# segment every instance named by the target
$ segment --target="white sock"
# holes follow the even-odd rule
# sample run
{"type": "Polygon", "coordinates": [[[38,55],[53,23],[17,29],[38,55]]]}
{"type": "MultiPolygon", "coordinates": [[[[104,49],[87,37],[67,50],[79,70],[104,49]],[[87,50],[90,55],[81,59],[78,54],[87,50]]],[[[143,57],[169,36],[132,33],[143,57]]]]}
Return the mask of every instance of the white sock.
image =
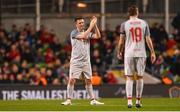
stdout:
{"type": "Polygon", "coordinates": [[[140,101],[140,99],[136,99],[136,104],[141,104],[140,101]]]}
{"type": "Polygon", "coordinates": [[[131,104],[132,106],[132,99],[133,85],[133,80],[129,79],[127,79],[126,82],[126,95],[128,100],[128,104],[131,104]]]}
{"type": "Polygon", "coordinates": [[[90,99],[94,99],[94,96],[92,84],[91,85],[87,85],[85,86],[86,90],[90,97],[90,99]]]}
{"type": "Polygon", "coordinates": [[[136,104],[140,104],[140,100],[142,96],[143,87],[144,83],[143,85],[143,79],[140,79],[136,80],[136,104]]]}
{"type": "Polygon", "coordinates": [[[68,83],[67,90],[67,99],[71,99],[73,94],[74,88],[74,86],[73,86],[69,84],[68,83]]]}

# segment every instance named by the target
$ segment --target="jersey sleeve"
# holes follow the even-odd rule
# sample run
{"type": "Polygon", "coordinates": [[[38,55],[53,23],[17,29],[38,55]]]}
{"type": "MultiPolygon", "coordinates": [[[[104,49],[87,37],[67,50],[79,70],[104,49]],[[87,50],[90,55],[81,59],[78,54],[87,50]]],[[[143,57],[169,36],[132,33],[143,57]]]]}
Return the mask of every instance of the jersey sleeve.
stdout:
{"type": "Polygon", "coordinates": [[[120,29],[120,37],[125,37],[125,23],[122,23],[120,29]]]}
{"type": "Polygon", "coordinates": [[[150,31],[149,26],[146,22],[145,31],[145,37],[149,37],[148,36],[150,37],[150,31]]]}
{"type": "Polygon", "coordinates": [[[74,39],[76,38],[77,34],[77,32],[73,31],[72,31],[70,35],[71,38],[74,39]]]}

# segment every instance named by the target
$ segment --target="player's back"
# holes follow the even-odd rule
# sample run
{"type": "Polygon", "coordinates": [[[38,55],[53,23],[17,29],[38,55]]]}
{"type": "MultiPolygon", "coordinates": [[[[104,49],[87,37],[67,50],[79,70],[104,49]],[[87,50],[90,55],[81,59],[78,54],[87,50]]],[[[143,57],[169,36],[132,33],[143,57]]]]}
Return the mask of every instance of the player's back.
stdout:
{"type": "Polygon", "coordinates": [[[125,57],[146,57],[145,44],[145,38],[146,36],[150,36],[149,29],[148,25],[147,24],[144,20],[137,18],[132,18],[123,23],[124,27],[125,35],[125,57]]]}

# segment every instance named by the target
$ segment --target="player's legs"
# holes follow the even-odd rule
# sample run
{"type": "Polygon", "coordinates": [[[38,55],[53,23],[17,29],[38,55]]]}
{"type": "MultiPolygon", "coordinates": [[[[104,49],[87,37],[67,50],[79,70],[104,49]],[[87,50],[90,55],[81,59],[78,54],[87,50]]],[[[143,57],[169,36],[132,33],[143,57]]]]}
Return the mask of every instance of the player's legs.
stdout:
{"type": "Polygon", "coordinates": [[[89,95],[91,100],[95,99],[94,96],[92,84],[91,79],[85,79],[85,86],[86,90],[89,95]]]}
{"type": "Polygon", "coordinates": [[[127,101],[128,105],[128,108],[131,108],[133,104],[132,101],[133,85],[133,76],[126,76],[126,94],[128,102],[127,101]]]}
{"type": "Polygon", "coordinates": [[[133,104],[132,105],[132,100],[133,86],[133,75],[135,71],[134,64],[134,58],[132,57],[125,57],[124,64],[125,64],[125,68],[126,82],[126,94],[128,101],[128,108],[131,108],[133,104]]]}
{"type": "Polygon", "coordinates": [[[139,107],[137,108],[141,107],[141,103],[140,100],[142,96],[144,82],[143,84],[143,75],[145,70],[146,62],[146,58],[144,57],[138,57],[140,58],[136,58],[136,68],[137,72],[136,87],[136,107],[139,107]]]}
{"type": "Polygon", "coordinates": [[[103,105],[104,103],[97,101],[94,96],[93,90],[92,83],[91,79],[85,79],[85,81],[86,85],[85,85],[87,92],[89,95],[91,100],[90,103],[92,105],[103,105]]]}
{"type": "Polygon", "coordinates": [[[71,64],[70,67],[69,75],[69,79],[67,87],[67,100],[66,101],[61,103],[63,105],[71,105],[71,101],[74,89],[74,85],[76,81],[76,79],[79,79],[81,75],[82,71],[82,67],[79,65],[71,64]]]}
{"type": "Polygon", "coordinates": [[[142,95],[144,82],[143,84],[143,77],[141,76],[137,76],[136,83],[136,107],[139,107],[137,108],[141,107],[141,102],[140,102],[142,95]]]}
{"type": "Polygon", "coordinates": [[[85,86],[86,90],[89,95],[91,100],[95,99],[94,98],[94,95],[93,90],[91,78],[92,78],[92,73],[91,64],[90,63],[86,63],[85,65],[84,63],[83,70],[83,74],[85,78],[85,86]]]}
{"type": "Polygon", "coordinates": [[[91,65],[90,63],[86,63],[85,65],[84,63],[83,70],[83,74],[85,78],[85,85],[86,83],[85,87],[87,91],[88,95],[89,93],[90,99],[94,99],[93,89],[91,80],[92,76],[92,72],[91,65]]]}
{"type": "Polygon", "coordinates": [[[74,91],[74,87],[76,80],[72,78],[73,79],[69,79],[67,87],[67,99],[72,99],[73,91],[74,91]]]}
{"type": "Polygon", "coordinates": [[[72,98],[73,91],[74,89],[74,85],[76,80],[74,79],[79,79],[81,75],[82,71],[82,69],[81,65],[79,65],[71,64],[70,66],[69,79],[67,87],[67,98],[70,99],[72,98]]]}
{"type": "Polygon", "coordinates": [[[65,101],[60,104],[65,105],[71,105],[71,101],[74,89],[74,85],[76,81],[74,78],[70,78],[68,82],[67,89],[67,97],[66,101],[65,101]]]}
{"type": "Polygon", "coordinates": [[[92,81],[91,80],[92,76],[92,72],[91,65],[92,64],[88,63],[84,65],[83,70],[83,74],[85,78],[85,86],[86,90],[89,95],[91,100],[90,104],[93,105],[101,105],[105,103],[102,103],[96,100],[95,99],[93,91],[92,81]]]}

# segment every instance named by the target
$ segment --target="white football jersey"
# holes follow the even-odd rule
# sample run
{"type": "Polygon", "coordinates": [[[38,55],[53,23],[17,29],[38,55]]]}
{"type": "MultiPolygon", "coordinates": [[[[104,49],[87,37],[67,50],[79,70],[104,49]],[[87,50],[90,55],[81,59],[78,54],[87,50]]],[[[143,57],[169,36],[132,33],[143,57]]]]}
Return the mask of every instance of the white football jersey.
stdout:
{"type": "Polygon", "coordinates": [[[121,37],[125,38],[125,57],[146,57],[145,40],[146,37],[149,36],[150,36],[150,32],[148,24],[143,20],[138,18],[132,18],[128,20],[121,24],[120,32],[121,37]]]}

